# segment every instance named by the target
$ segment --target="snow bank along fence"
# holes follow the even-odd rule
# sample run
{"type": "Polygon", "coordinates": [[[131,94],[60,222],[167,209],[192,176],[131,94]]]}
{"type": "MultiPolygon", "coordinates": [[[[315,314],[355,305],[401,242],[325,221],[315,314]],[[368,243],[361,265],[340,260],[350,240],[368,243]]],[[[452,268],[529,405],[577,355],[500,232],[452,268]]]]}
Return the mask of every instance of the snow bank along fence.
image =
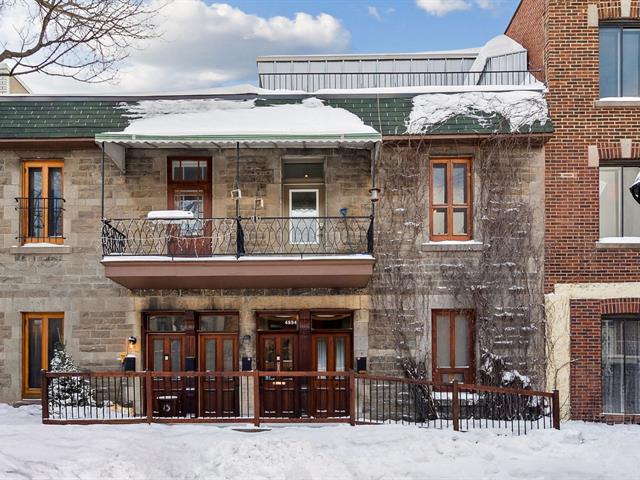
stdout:
{"type": "Polygon", "coordinates": [[[368,424],[401,423],[442,429],[465,430],[483,428],[503,428],[519,435],[537,429],[560,428],[559,391],[548,392],[457,383],[437,384],[430,381],[358,374],[353,372],[267,372],[263,371],[235,372],[43,372],[42,393],[42,423],[55,424],[134,423],[252,423],[296,422],[368,424]]]}

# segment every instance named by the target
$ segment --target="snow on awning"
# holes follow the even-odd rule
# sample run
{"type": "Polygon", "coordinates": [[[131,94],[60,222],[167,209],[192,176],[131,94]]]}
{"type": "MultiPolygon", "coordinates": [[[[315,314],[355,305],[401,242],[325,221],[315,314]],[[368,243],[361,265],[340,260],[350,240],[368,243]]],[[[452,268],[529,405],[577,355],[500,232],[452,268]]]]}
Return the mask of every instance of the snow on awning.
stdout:
{"type": "Polygon", "coordinates": [[[140,101],[134,105],[125,104],[121,107],[127,109],[127,115],[133,118],[129,126],[120,132],[108,132],[95,135],[97,144],[111,144],[119,147],[111,147],[112,153],[118,157],[117,148],[123,156],[125,148],[204,148],[208,147],[223,148],[232,148],[239,144],[248,147],[333,147],[368,148],[381,141],[381,135],[373,128],[364,124],[360,118],[344,109],[327,106],[318,98],[308,98],[299,103],[258,106],[255,99],[248,100],[194,99],[140,101]]]}

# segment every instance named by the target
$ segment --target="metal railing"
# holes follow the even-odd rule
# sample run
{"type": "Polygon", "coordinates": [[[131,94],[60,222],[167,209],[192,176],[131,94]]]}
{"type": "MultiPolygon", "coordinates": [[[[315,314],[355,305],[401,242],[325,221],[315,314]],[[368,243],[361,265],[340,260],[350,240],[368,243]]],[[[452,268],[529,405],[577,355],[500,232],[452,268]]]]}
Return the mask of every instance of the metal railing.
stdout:
{"type": "Polygon", "coordinates": [[[275,423],[292,422],[370,424],[398,423],[461,431],[483,428],[506,429],[517,435],[540,429],[560,428],[559,392],[544,392],[465,384],[436,384],[430,381],[357,374],[351,371],[343,372],[252,371],[248,372],[146,372],[91,372],[65,373],[43,372],[42,391],[42,413],[43,423],[186,423],[275,423]]]}
{"type": "Polygon", "coordinates": [[[317,73],[301,72],[263,73],[258,74],[261,88],[274,89],[303,90],[309,92],[314,92],[321,89],[397,88],[408,87],[457,86],[490,85],[503,86],[532,85],[539,81],[536,76],[540,77],[541,70],[501,70],[497,71],[473,71],[393,72],[321,72],[317,73]]]}
{"type": "Polygon", "coordinates": [[[112,219],[103,221],[102,232],[103,256],[155,256],[188,257],[279,255],[334,255],[373,254],[373,217],[346,217],[259,217],[211,218],[187,220],[131,219],[112,219]]]}
{"type": "Polygon", "coordinates": [[[15,208],[19,215],[19,222],[20,228],[18,238],[20,244],[45,242],[48,243],[59,243],[64,240],[63,229],[64,199],[56,197],[47,198],[45,197],[15,197],[16,204],[15,208]]]}

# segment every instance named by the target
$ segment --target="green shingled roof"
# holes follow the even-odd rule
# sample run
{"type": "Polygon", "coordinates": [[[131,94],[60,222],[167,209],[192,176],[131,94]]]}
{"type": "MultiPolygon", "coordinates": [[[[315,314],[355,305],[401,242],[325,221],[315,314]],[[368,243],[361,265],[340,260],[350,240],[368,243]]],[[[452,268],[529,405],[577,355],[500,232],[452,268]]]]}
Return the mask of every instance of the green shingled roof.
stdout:
{"type": "MultiPolygon", "coordinates": [[[[0,104],[0,139],[57,138],[93,138],[97,133],[122,131],[132,120],[124,106],[135,101],[71,99],[49,100],[37,100],[1,99],[0,104]]],[[[411,96],[403,96],[380,98],[356,98],[343,96],[323,99],[327,105],[346,109],[361,118],[365,124],[371,126],[384,135],[406,135],[406,122],[413,105],[411,96]]],[[[462,116],[453,117],[431,129],[427,134],[479,134],[508,133],[508,124],[501,116],[479,114],[472,117],[462,116]]],[[[270,98],[257,98],[256,105],[261,106],[300,102],[302,98],[270,98]]],[[[535,124],[531,127],[531,133],[550,133],[554,130],[549,120],[545,125],[535,124]]]]}

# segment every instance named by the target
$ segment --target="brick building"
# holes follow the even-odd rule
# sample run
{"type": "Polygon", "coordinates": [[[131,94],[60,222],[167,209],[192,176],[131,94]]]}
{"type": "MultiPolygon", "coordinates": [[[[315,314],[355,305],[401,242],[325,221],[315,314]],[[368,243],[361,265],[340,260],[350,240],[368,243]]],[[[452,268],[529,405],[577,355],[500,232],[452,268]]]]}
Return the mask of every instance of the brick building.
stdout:
{"type": "Polygon", "coordinates": [[[522,0],[505,33],[528,49],[532,67],[541,67],[549,89],[547,98],[556,133],[545,148],[545,282],[549,368],[548,385],[560,389],[574,419],[591,419],[606,416],[619,419],[640,413],[640,320],[640,206],[635,203],[628,190],[640,169],[640,64],[638,60],[640,25],[640,4],[637,0],[579,1],[553,0],[522,0]]]}

